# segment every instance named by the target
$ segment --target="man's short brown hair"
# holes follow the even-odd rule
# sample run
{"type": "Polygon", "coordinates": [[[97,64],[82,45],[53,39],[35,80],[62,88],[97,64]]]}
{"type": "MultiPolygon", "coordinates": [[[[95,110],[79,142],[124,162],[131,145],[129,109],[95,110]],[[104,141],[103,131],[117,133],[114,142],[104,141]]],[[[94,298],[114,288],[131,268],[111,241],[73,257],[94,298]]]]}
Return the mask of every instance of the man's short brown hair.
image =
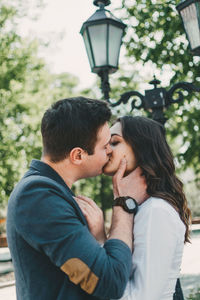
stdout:
{"type": "Polygon", "coordinates": [[[53,104],[45,113],[42,120],[41,129],[43,141],[43,154],[48,155],[53,162],[57,162],[62,160],[67,157],[71,150],[76,147],[80,147],[86,151],[89,155],[93,154],[94,149],[97,139],[97,135],[98,131],[106,122],[110,120],[111,114],[110,108],[105,101],[97,100],[81,97],[77,97],[75,98],[71,98],[60,100],[53,104]]]}

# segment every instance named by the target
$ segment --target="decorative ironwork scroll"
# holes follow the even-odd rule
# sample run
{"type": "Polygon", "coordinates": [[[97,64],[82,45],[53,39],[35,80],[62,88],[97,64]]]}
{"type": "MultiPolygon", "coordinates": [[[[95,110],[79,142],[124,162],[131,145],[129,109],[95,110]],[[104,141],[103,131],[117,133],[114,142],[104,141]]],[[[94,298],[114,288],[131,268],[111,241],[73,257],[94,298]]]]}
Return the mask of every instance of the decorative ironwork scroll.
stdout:
{"type": "Polygon", "coordinates": [[[195,86],[193,83],[184,82],[180,82],[173,85],[167,93],[166,106],[168,106],[174,103],[177,103],[183,101],[184,97],[183,93],[180,91],[176,92],[177,89],[182,89],[188,92],[194,92],[192,91],[200,92],[200,87],[195,86]],[[173,96],[173,95],[175,92],[179,94],[178,98],[174,99],[173,96]]]}
{"type": "Polygon", "coordinates": [[[140,93],[136,91],[131,91],[129,92],[123,93],[120,98],[116,103],[110,103],[111,107],[115,107],[121,104],[121,103],[126,104],[129,100],[130,98],[134,96],[139,97],[139,98],[141,101],[141,102],[138,106],[137,104],[137,100],[134,98],[131,103],[131,108],[132,108],[131,110],[135,109],[133,108],[140,109],[143,107],[144,107],[144,96],[140,93]]]}

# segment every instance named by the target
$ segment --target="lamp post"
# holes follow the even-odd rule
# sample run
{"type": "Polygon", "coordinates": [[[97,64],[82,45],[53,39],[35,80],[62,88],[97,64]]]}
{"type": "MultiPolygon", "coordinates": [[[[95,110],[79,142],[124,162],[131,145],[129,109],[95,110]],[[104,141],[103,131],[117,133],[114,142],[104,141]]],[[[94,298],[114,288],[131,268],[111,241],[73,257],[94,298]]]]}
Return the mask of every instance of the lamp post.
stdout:
{"type": "MultiPolygon", "coordinates": [[[[108,10],[104,7],[110,4],[110,0],[94,0],[92,3],[100,8],[83,24],[81,30],[90,64],[92,72],[97,73],[101,79],[101,89],[105,100],[109,101],[111,108],[120,105],[121,103],[126,104],[130,99],[131,103],[131,110],[136,109],[143,109],[150,112],[153,119],[165,125],[167,119],[164,114],[164,110],[170,106],[171,104],[181,102],[184,98],[183,93],[179,90],[182,89],[191,92],[193,91],[200,92],[200,88],[195,86],[191,83],[185,82],[181,82],[177,83],[167,90],[161,87],[157,87],[161,82],[155,78],[149,83],[155,87],[149,90],[146,90],[144,95],[136,91],[130,91],[122,94],[117,102],[114,103],[110,101],[109,93],[110,91],[109,78],[109,74],[116,72],[118,68],[118,62],[121,44],[126,25],[122,23],[122,21],[118,19],[108,10]],[[136,101],[135,97],[138,97],[140,101],[136,101]],[[178,98],[173,96],[178,93],[178,98]]],[[[196,8],[196,14],[199,18],[194,23],[198,22],[198,32],[193,34],[192,45],[194,53],[200,53],[199,16],[200,12],[199,8],[200,0],[187,0],[180,4],[180,9],[187,9],[184,3],[192,3],[196,8]]],[[[192,31],[193,30],[188,31],[188,36],[192,31]]],[[[194,13],[190,15],[194,18],[194,13]]],[[[192,25],[187,28],[190,28],[192,25]]]]}
{"type": "Polygon", "coordinates": [[[94,0],[92,3],[100,8],[85,22],[84,22],[80,31],[83,37],[92,73],[97,73],[101,79],[101,88],[103,92],[105,100],[109,100],[110,85],[109,84],[109,74],[116,72],[118,68],[118,64],[120,49],[124,32],[126,25],[120,20],[115,17],[109,10],[104,7],[110,4],[110,0],[94,0]]]}

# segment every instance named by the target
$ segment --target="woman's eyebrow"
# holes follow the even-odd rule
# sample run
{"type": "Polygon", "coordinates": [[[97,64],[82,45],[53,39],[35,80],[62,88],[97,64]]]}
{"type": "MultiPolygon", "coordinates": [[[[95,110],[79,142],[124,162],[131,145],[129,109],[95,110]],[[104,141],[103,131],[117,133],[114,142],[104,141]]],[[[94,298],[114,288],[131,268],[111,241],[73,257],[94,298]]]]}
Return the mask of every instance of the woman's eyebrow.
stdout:
{"type": "Polygon", "coordinates": [[[107,146],[110,142],[111,138],[109,140],[104,146],[107,146]]]}
{"type": "Polygon", "coordinates": [[[121,135],[114,133],[110,135],[112,136],[110,137],[117,135],[115,136],[123,137],[121,135]]]}

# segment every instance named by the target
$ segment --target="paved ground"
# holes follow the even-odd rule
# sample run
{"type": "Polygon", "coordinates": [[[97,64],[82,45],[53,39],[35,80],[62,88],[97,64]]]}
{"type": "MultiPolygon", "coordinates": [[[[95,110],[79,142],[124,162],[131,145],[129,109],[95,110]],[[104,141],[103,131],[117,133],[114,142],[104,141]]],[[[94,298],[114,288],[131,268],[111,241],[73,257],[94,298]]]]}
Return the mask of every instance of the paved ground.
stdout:
{"type": "Polygon", "coordinates": [[[1,288],[0,291],[0,299],[3,300],[16,300],[15,286],[10,286],[12,287],[1,288]]]}
{"type": "Polygon", "coordinates": [[[186,244],[184,248],[183,259],[181,269],[181,282],[184,293],[184,296],[187,297],[192,289],[196,289],[195,290],[199,287],[200,287],[200,237],[199,235],[196,237],[192,238],[192,244],[186,244]]]}
{"type": "MultiPolygon", "coordinates": [[[[185,298],[188,296],[191,289],[195,289],[200,286],[200,236],[198,233],[198,236],[192,238],[192,244],[187,244],[184,248],[183,260],[181,270],[181,282],[184,293],[185,298]]],[[[15,287],[14,285],[8,287],[0,288],[0,299],[3,300],[16,300],[15,287]]],[[[3,249],[0,249],[0,253],[7,251],[9,251],[5,248],[1,248],[3,249]]],[[[10,277],[11,281],[13,279],[11,273],[10,277]]]]}

